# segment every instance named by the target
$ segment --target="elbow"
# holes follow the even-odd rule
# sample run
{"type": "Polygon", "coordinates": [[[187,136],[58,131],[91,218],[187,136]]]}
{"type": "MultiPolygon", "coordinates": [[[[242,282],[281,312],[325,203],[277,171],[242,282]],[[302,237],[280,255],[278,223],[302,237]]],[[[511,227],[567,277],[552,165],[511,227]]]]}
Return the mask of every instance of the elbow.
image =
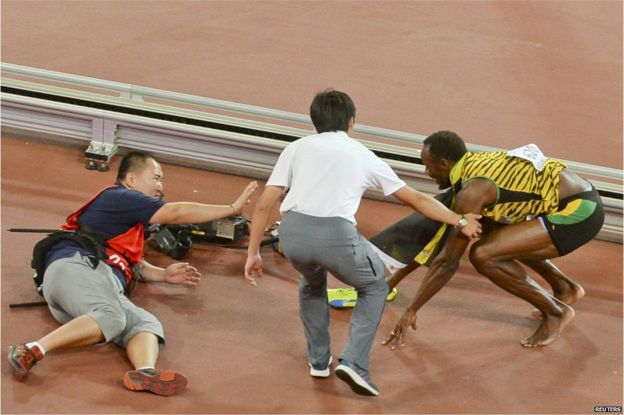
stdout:
{"type": "Polygon", "coordinates": [[[459,266],[459,262],[457,261],[445,260],[442,265],[442,269],[443,269],[445,275],[449,275],[449,278],[456,272],[459,266]]]}
{"type": "Polygon", "coordinates": [[[432,268],[436,267],[438,271],[436,274],[438,278],[446,283],[453,276],[457,270],[459,266],[459,261],[452,258],[446,257],[438,257],[431,266],[432,268]]]}
{"type": "Polygon", "coordinates": [[[182,213],[182,209],[174,203],[167,203],[162,207],[154,214],[150,220],[150,223],[163,224],[180,224],[184,223],[184,219],[182,213]]]}
{"type": "Polygon", "coordinates": [[[269,215],[273,208],[273,205],[268,203],[258,203],[255,208],[254,210],[253,217],[255,217],[258,215],[269,215]]]}

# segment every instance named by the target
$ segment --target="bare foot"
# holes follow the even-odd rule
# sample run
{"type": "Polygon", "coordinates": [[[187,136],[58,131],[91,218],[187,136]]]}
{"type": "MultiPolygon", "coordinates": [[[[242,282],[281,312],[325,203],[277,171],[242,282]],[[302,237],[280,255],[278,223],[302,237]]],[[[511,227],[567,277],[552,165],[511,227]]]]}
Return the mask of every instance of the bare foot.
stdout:
{"type": "Polygon", "coordinates": [[[548,315],[544,318],[535,332],[531,336],[521,340],[521,346],[530,348],[542,347],[552,343],[565,327],[574,317],[575,313],[572,308],[565,304],[561,304],[562,310],[561,316],[548,315]]]}
{"type": "MultiPolygon", "coordinates": [[[[569,288],[563,291],[554,294],[555,299],[556,298],[565,304],[570,305],[575,303],[584,297],[585,293],[583,287],[575,283],[573,283],[568,286],[569,288]]],[[[540,310],[534,309],[531,314],[532,318],[539,320],[543,319],[542,318],[542,314],[540,310]]]]}

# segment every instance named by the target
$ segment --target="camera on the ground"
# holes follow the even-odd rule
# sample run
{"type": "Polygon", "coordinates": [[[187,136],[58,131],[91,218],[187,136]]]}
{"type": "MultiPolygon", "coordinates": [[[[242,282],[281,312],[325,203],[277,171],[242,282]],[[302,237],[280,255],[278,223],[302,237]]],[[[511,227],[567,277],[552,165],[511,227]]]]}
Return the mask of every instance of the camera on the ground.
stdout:
{"type": "Polygon", "coordinates": [[[244,237],[249,235],[249,220],[239,216],[235,216],[224,219],[205,223],[195,224],[166,225],[158,224],[151,224],[148,230],[150,235],[149,239],[156,249],[174,259],[178,260],[183,259],[191,248],[194,242],[218,243],[225,244],[235,242],[244,237]]]}

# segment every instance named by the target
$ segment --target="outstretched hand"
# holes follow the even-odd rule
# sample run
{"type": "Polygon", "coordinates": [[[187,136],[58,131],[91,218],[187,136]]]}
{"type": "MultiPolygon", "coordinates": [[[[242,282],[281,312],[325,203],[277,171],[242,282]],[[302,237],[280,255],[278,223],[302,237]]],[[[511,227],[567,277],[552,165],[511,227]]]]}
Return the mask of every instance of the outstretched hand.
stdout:
{"type": "Polygon", "coordinates": [[[479,214],[467,213],[462,215],[468,220],[468,224],[459,230],[466,236],[470,238],[475,239],[480,237],[482,232],[482,228],[481,224],[479,220],[482,216],[479,214]]]}
{"type": "Polygon", "coordinates": [[[171,284],[179,285],[182,284],[189,287],[195,287],[200,279],[201,275],[196,268],[187,263],[174,263],[165,268],[164,275],[165,281],[171,284]]]}
{"type": "Polygon", "coordinates": [[[255,279],[256,276],[260,278],[262,275],[263,262],[261,257],[258,253],[254,255],[248,255],[245,265],[245,279],[250,285],[257,286],[257,283],[255,279]]]}
{"type": "Polygon", "coordinates": [[[250,203],[249,199],[258,187],[258,183],[256,181],[252,181],[247,185],[243,191],[235,201],[231,205],[234,210],[234,214],[240,214],[242,211],[244,206],[250,203]]]}
{"type": "Polygon", "coordinates": [[[416,322],[416,312],[411,310],[407,309],[404,313],[399,321],[396,325],[394,329],[390,332],[388,336],[382,343],[384,345],[390,345],[391,350],[399,349],[405,346],[404,339],[405,335],[407,331],[410,326],[415,331],[417,327],[416,322]]]}

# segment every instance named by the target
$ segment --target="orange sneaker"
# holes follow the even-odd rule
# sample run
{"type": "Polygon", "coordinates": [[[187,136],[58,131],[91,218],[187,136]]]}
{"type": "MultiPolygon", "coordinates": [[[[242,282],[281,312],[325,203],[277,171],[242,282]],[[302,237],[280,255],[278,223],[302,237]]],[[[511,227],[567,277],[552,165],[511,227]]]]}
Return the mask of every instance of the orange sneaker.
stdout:
{"type": "Polygon", "coordinates": [[[181,393],[185,388],[187,384],[187,379],[182,375],[173,371],[161,371],[152,369],[127,371],[123,379],[124,385],[127,389],[135,391],[146,391],[163,396],[169,396],[181,393]]]}

